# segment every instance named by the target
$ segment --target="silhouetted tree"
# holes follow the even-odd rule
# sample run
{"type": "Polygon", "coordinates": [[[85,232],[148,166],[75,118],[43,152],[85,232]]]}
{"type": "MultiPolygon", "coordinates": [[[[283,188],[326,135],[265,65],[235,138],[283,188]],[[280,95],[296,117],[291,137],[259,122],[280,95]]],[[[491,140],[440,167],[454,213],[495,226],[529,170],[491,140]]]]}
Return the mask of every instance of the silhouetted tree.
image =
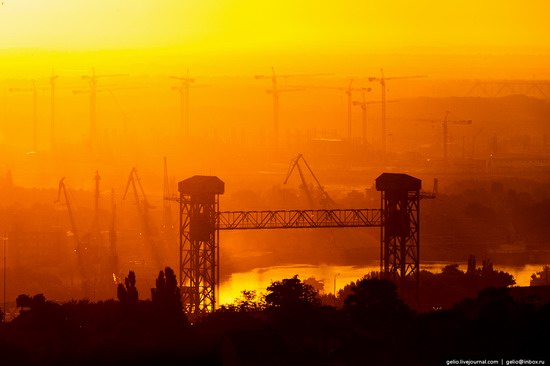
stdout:
{"type": "Polygon", "coordinates": [[[182,325],[185,319],[183,311],[183,307],[181,299],[180,291],[177,285],[177,280],[174,271],[169,267],[165,267],[164,271],[161,270],[156,280],[156,287],[151,289],[152,301],[153,306],[160,318],[166,321],[171,322],[175,325],[182,325]]]}
{"type": "Polygon", "coordinates": [[[125,278],[125,284],[118,284],[117,289],[117,297],[119,301],[123,304],[137,304],[138,300],[138,292],[136,286],[136,277],[134,271],[129,271],[128,277],[125,278]]]}
{"type": "Polygon", "coordinates": [[[396,285],[389,281],[384,279],[371,278],[371,279],[360,279],[352,289],[352,293],[344,300],[344,309],[350,316],[355,321],[367,326],[383,326],[389,322],[395,322],[403,319],[409,316],[411,312],[409,308],[398,295],[396,289],[396,285]]]}
{"type": "Polygon", "coordinates": [[[320,305],[320,301],[314,288],[310,285],[301,282],[297,275],[292,277],[292,278],[274,282],[267,288],[268,293],[265,298],[266,304],[268,308],[282,308],[287,309],[307,307],[316,305],[320,305]]]}

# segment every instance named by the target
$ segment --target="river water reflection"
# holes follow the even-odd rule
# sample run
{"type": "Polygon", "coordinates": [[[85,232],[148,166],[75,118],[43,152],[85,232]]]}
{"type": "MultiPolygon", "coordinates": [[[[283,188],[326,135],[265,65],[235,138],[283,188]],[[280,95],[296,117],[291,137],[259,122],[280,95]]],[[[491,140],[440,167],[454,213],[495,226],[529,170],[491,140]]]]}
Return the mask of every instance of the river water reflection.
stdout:
{"type": "MultiPolygon", "coordinates": [[[[311,277],[324,283],[324,293],[334,293],[334,286],[336,282],[336,292],[347,284],[360,278],[374,271],[380,271],[379,263],[373,262],[365,266],[302,265],[297,264],[285,266],[278,266],[263,268],[257,268],[250,271],[231,274],[227,280],[221,283],[220,290],[220,304],[226,304],[233,303],[240,295],[242,290],[255,290],[259,293],[264,292],[273,281],[277,281],[297,275],[303,281],[311,277]]],[[[514,276],[517,286],[529,286],[530,277],[534,273],[541,271],[542,266],[529,264],[524,266],[494,266],[495,270],[507,272],[514,276]]],[[[449,263],[427,263],[421,265],[421,269],[436,273],[441,272],[442,268],[449,263]]],[[[459,263],[459,270],[466,271],[467,263],[459,263]]]]}

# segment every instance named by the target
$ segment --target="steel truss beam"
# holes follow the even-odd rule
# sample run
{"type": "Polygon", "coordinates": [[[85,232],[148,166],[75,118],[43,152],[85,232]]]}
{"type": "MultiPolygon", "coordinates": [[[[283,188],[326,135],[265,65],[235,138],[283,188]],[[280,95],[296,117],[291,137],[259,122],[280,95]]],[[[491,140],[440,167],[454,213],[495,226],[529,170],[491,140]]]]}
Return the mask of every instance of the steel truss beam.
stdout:
{"type": "Polygon", "coordinates": [[[323,210],[286,210],[264,211],[236,211],[218,212],[216,216],[217,230],[267,229],[322,228],[365,227],[376,227],[381,226],[382,218],[380,209],[327,209],[323,210]]]}

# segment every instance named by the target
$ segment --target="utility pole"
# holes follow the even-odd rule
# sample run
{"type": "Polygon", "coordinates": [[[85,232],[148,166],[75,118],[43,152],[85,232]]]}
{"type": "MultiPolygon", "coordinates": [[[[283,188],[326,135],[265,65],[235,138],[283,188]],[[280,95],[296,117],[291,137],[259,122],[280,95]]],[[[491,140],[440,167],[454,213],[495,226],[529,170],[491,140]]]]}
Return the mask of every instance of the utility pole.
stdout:
{"type": "Polygon", "coordinates": [[[412,76],[389,77],[385,77],[383,69],[381,69],[381,77],[368,77],[370,82],[376,81],[380,82],[381,88],[382,115],[381,127],[382,141],[382,152],[386,154],[386,82],[390,80],[403,79],[422,78],[427,76],[422,75],[412,76]]]}

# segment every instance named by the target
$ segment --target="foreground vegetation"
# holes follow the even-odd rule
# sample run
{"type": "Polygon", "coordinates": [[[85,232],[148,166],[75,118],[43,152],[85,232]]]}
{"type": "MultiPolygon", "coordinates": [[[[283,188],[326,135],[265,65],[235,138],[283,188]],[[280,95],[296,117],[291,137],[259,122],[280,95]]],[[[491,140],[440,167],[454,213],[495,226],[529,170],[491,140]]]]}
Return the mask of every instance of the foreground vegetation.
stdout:
{"type": "MultiPolygon", "coordinates": [[[[124,283],[118,286],[117,299],[94,303],[84,300],[58,304],[47,300],[41,295],[21,295],[16,299],[21,315],[0,327],[0,352],[7,364],[29,365],[92,365],[163,364],[174,361],[184,364],[211,364],[284,365],[288,364],[359,365],[369,364],[388,365],[442,365],[449,359],[501,359],[520,358],[543,359],[547,352],[546,330],[550,325],[550,303],[516,300],[507,287],[485,287],[475,296],[429,311],[416,311],[399,298],[396,286],[391,282],[368,276],[346,287],[339,295],[344,298],[340,307],[325,305],[315,289],[296,276],[271,283],[264,294],[246,290],[234,304],[223,306],[215,313],[192,319],[187,318],[183,312],[175,275],[169,267],[159,273],[151,300],[139,300],[134,272],[130,272],[124,283]]],[[[466,274],[450,266],[432,279],[436,282],[455,281],[447,290],[456,292],[462,283],[479,285],[483,275],[473,267],[466,274]]],[[[489,263],[484,263],[486,276],[494,276],[493,281],[512,280],[505,274],[489,274],[489,263]]],[[[433,287],[432,299],[436,299],[444,287],[433,287]]],[[[444,302],[450,299],[442,292],[439,297],[444,302]]]]}

